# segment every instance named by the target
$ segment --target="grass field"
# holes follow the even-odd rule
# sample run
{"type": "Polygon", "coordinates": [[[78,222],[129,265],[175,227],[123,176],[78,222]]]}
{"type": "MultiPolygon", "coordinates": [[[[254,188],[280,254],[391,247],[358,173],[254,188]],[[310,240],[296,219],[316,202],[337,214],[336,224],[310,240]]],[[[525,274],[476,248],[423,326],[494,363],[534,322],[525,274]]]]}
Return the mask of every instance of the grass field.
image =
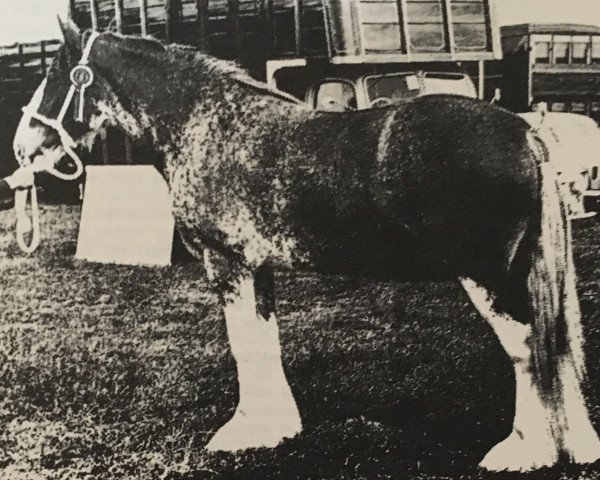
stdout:
{"type": "MultiPolygon", "coordinates": [[[[381,284],[331,277],[279,275],[278,308],[286,369],[304,421],[305,433],[273,450],[260,450],[242,454],[209,454],[202,449],[212,433],[232,415],[236,400],[236,377],[216,299],[208,291],[204,272],[198,264],[181,262],[166,270],[90,264],[74,260],[79,207],[47,206],[43,210],[43,244],[33,257],[23,257],[14,244],[12,211],[0,215],[0,479],[370,479],[600,479],[600,466],[557,468],[528,475],[486,474],[475,467],[486,451],[511,431],[514,389],[511,366],[489,328],[469,304],[466,295],[456,283],[381,284]]],[[[588,394],[594,424],[600,429],[600,225],[592,224],[576,228],[576,250],[590,374],[588,394]]]]}

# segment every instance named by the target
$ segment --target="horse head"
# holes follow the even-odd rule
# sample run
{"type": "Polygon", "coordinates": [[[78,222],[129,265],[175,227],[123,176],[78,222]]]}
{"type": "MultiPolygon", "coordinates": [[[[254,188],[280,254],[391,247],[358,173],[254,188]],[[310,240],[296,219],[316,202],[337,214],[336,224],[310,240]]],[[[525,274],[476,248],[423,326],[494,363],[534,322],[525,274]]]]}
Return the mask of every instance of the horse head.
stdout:
{"type": "Polygon", "coordinates": [[[91,147],[96,134],[108,123],[116,123],[115,112],[119,112],[119,123],[129,134],[136,135],[143,129],[138,118],[125,109],[118,93],[120,87],[110,75],[113,70],[110,66],[114,58],[118,70],[119,64],[128,62],[119,47],[124,40],[116,34],[86,31],[82,33],[71,20],[63,21],[59,19],[64,41],[46,77],[36,90],[21,119],[13,143],[15,154],[20,163],[38,163],[51,170],[65,155],[69,155],[80,166],[78,158],[73,151],[76,145],[91,147]]]}

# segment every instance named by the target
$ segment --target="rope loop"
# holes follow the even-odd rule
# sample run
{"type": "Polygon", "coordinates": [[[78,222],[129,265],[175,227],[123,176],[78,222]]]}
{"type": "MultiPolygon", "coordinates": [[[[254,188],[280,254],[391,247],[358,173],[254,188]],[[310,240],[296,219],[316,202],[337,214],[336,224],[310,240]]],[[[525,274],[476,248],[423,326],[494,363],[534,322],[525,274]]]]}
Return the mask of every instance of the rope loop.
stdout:
{"type": "Polygon", "coordinates": [[[35,186],[25,189],[17,189],[15,192],[15,208],[17,216],[16,231],[17,242],[22,251],[28,254],[32,253],[39,247],[40,241],[40,228],[39,211],[37,193],[35,186]],[[27,214],[27,205],[29,197],[31,204],[31,220],[27,214]],[[29,245],[25,238],[28,231],[32,231],[29,245]]]}

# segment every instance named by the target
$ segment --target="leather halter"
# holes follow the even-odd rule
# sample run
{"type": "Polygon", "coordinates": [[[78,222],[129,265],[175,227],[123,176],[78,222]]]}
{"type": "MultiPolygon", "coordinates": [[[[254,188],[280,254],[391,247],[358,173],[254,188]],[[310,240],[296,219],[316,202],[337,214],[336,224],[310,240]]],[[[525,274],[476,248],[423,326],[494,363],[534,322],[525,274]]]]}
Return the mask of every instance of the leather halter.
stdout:
{"type": "MultiPolygon", "coordinates": [[[[76,120],[83,123],[83,111],[85,94],[85,90],[93,83],[94,75],[88,64],[90,53],[95,40],[100,36],[99,32],[93,31],[90,36],[83,51],[82,57],[76,66],[70,72],[71,85],[58,115],[56,119],[49,118],[39,113],[29,105],[22,108],[23,113],[33,118],[50,128],[56,131],[59,135],[62,146],[65,152],[74,162],[77,170],[71,174],[66,174],[59,171],[54,167],[54,162],[42,166],[44,170],[56,177],[65,180],[73,180],[79,177],[83,172],[83,165],[79,156],[75,153],[73,149],[76,145],[75,141],[65,129],[62,124],[67,111],[73,101],[76,91],[79,91],[79,102],[76,114],[76,120]]],[[[22,158],[15,152],[18,161],[24,167],[27,160],[22,158]]]]}
{"type": "MultiPolygon", "coordinates": [[[[94,31],[88,39],[79,62],[70,72],[71,85],[56,120],[49,118],[37,112],[30,104],[22,108],[23,114],[35,119],[58,133],[64,151],[75,163],[76,169],[74,173],[68,174],[61,172],[55,168],[54,163],[55,158],[47,159],[37,159],[32,163],[30,158],[25,157],[20,154],[15,145],[15,157],[22,168],[31,168],[33,172],[44,171],[58,178],[65,180],[76,180],[83,172],[83,165],[81,159],[74,150],[76,143],[72,137],[65,129],[62,124],[67,111],[73,101],[76,91],[79,91],[78,107],[75,113],[75,119],[83,123],[83,113],[85,94],[85,90],[93,83],[94,75],[88,64],[90,53],[94,42],[100,34],[94,31]]],[[[34,185],[27,189],[16,189],[15,194],[15,208],[17,215],[17,241],[21,249],[27,253],[32,253],[40,244],[40,227],[39,212],[36,189],[34,185]],[[28,196],[30,196],[31,208],[31,221],[27,214],[27,204],[28,196]],[[25,239],[25,235],[28,230],[32,230],[29,246],[25,239]]]]}

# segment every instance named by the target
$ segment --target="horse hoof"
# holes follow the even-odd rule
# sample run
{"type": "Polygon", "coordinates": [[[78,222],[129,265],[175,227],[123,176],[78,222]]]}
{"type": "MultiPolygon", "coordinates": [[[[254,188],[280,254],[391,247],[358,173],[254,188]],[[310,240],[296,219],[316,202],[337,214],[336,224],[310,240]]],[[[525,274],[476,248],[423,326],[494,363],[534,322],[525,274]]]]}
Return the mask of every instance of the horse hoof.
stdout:
{"type": "Polygon", "coordinates": [[[551,437],[545,439],[535,438],[539,441],[529,441],[520,433],[513,431],[511,435],[491,449],[480,463],[479,466],[489,471],[499,472],[500,471],[513,471],[526,472],[554,465],[557,461],[558,457],[555,445],[551,437]]]}
{"type": "Polygon", "coordinates": [[[284,439],[293,437],[300,433],[302,428],[298,412],[291,412],[285,416],[260,414],[246,414],[243,409],[238,409],[230,421],[220,428],[205,447],[209,451],[225,451],[232,452],[255,448],[273,448],[280,444],[284,439]]]}
{"type": "Polygon", "coordinates": [[[572,463],[581,464],[588,464],[596,462],[600,459],[600,441],[595,431],[589,422],[587,428],[574,430],[570,436],[568,431],[563,441],[563,448],[572,463]]]}

